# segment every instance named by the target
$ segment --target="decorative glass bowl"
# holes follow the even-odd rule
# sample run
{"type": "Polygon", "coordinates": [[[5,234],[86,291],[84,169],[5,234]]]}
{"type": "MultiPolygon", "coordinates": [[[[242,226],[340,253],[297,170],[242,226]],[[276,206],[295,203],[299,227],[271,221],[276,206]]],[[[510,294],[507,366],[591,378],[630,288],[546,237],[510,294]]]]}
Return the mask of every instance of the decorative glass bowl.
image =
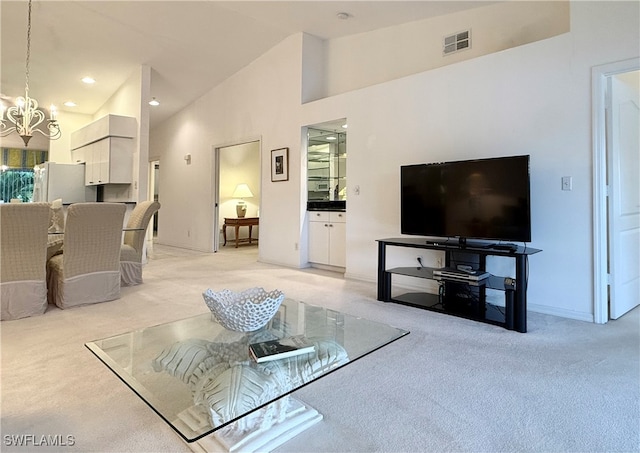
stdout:
{"type": "Polygon", "coordinates": [[[225,289],[216,293],[208,288],[203,294],[204,300],[216,321],[229,330],[244,332],[250,332],[262,328],[274,316],[285,297],[284,293],[279,290],[267,292],[263,288],[255,287],[238,293],[225,289]]]}

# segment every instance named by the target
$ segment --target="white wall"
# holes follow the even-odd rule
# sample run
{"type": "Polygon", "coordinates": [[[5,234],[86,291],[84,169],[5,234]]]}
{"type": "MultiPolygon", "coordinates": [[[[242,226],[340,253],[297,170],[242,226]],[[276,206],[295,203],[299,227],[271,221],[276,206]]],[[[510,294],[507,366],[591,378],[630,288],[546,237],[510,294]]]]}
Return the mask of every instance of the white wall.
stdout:
{"type": "Polygon", "coordinates": [[[367,33],[361,33],[327,41],[325,45],[326,68],[325,95],[334,95],[411,75],[552,37],[569,31],[569,1],[511,1],[492,4],[463,11],[458,13],[416,21],[367,33]],[[443,38],[469,29],[471,33],[471,46],[467,49],[443,56],[443,38]]]}
{"type": "Polygon", "coordinates": [[[362,250],[360,254],[349,254],[348,271],[350,275],[369,279],[375,276],[376,253],[375,238],[399,236],[399,167],[404,164],[523,154],[531,154],[532,226],[532,246],[545,251],[530,258],[529,306],[550,304],[570,315],[580,316],[590,311],[591,287],[585,283],[590,277],[590,169],[589,124],[580,124],[580,118],[572,112],[567,93],[574,83],[570,69],[572,60],[570,35],[563,36],[443,68],[346,96],[350,105],[348,178],[350,187],[360,185],[360,196],[349,192],[347,238],[349,246],[362,250]],[[571,174],[574,179],[574,192],[561,192],[560,177],[571,174]],[[574,276],[569,282],[559,269],[570,269],[574,276]],[[582,134],[587,140],[586,146],[580,146],[575,139],[582,134]],[[366,171],[374,161],[377,172],[366,171]],[[372,105],[385,105],[388,109],[376,110],[372,105]],[[391,116],[390,112],[405,112],[391,116]]]}
{"type": "MultiPolygon", "coordinates": [[[[211,143],[238,142],[239,136],[263,136],[261,233],[260,260],[294,266],[303,265],[304,248],[295,252],[295,244],[305,239],[303,161],[301,126],[346,117],[349,123],[348,164],[347,276],[375,282],[376,274],[376,239],[399,235],[399,165],[451,159],[523,154],[531,154],[532,194],[532,246],[544,251],[530,258],[529,309],[585,320],[593,319],[592,266],[591,66],[640,56],[639,6],[638,2],[575,2],[571,4],[571,32],[559,36],[317,101],[300,106],[302,36],[289,38],[163,125],[162,130],[152,131],[152,143],[162,150],[163,169],[172,168],[171,172],[163,172],[160,197],[163,204],[159,238],[164,243],[207,250],[211,233],[211,215],[206,194],[211,192],[211,143]],[[289,145],[291,177],[287,183],[270,183],[268,150],[289,145]],[[197,189],[206,195],[199,201],[185,206],[180,195],[197,189]],[[186,171],[179,161],[188,148],[199,164],[186,171]],[[573,176],[573,192],[561,192],[561,176],[573,176]],[[352,190],[357,184],[360,196],[352,190]],[[196,233],[186,237],[189,229],[196,233]]],[[[506,262],[494,260],[490,265],[500,269],[508,269],[506,262]]],[[[376,52],[375,48],[358,47],[350,52],[376,52]]]]}
{"type": "MultiPolygon", "coordinates": [[[[135,140],[135,151],[132,157],[134,183],[126,191],[126,201],[146,200],[148,191],[149,131],[149,107],[146,101],[149,97],[150,69],[146,66],[141,66],[111,97],[99,110],[92,115],[79,114],[67,111],[61,111],[57,114],[62,133],[61,137],[57,140],[49,141],[36,134],[29,143],[28,149],[36,149],[49,150],[49,161],[61,163],[72,163],[70,141],[71,133],[81,128],[107,114],[113,114],[136,117],[138,126],[137,136],[135,140]]],[[[0,140],[0,147],[23,148],[23,142],[19,136],[13,134],[0,140]]]]}
{"type": "Polygon", "coordinates": [[[137,134],[134,140],[134,152],[132,157],[133,173],[133,182],[127,189],[126,199],[120,199],[121,187],[105,185],[105,201],[143,201],[148,199],[149,169],[149,116],[150,82],[151,72],[148,66],[143,65],[136,70],[93,116],[93,121],[109,114],[134,117],[137,121],[137,134]],[[110,189],[117,189],[112,196],[116,198],[109,200],[110,189]]]}
{"type": "Polygon", "coordinates": [[[216,229],[213,224],[213,191],[217,181],[212,180],[214,148],[222,144],[241,143],[261,137],[261,217],[259,251],[261,260],[296,267],[301,265],[297,245],[301,227],[300,156],[299,152],[300,132],[297,122],[300,107],[302,34],[287,39],[172,118],[151,131],[151,148],[161,156],[159,199],[162,205],[157,238],[159,243],[205,251],[213,251],[213,236],[216,229]],[[289,147],[290,179],[283,182],[270,182],[270,150],[289,147]],[[193,165],[185,165],[183,155],[191,152],[193,165]]]}
{"type": "Polygon", "coordinates": [[[73,163],[71,156],[71,148],[70,141],[72,132],[77,130],[90,123],[93,119],[92,115],[81,114],[65,111],[60,111],[58,116],[62,132],[61,138],[50,142],[49,157],[50,161],[61,163],[73,163]]]}
{"type": "Polygon", "coordinates": [[[375,279],[376,250],[373,244],[376,238],[397,236],[399,232],[399,166],[403,164],[467,158],[531,153],[533,240],[531,246],[545,250],[530,259],[529,305],[532,309],[590,321],[593,317],[591,203],[591,137],[590,68],[594,65],[638,56],[638,3],[583,3],[572,4],[572,33],[343,95],[349,123],[348,181],[350,187],[360,186],[359,197],[350,191],[348,201],[349,221],[347,227],[348,275],[365,279],[375,279]],[[564,175],[573,175],[573,192],[562,192],[560,181],[564,175]]]}
{"type": "MultiPolygon", "coordinates": [[[[44,138],[39,134],[35,134],[29,144],[28,149],[36,149],[49,150],[49,160],[61,163],[72,163],[70,144],[71,133],[85,126],[95,120],[107,114],[115,114],[135,117],[138,121],[138,136],[136,140],[136,147],[137,151],[134,157],[134,174],[138,176],[138,186],[145,187],[140,199],[146,199],[146,181],[148,177],[148,169],[146,164],[148,160],[148,136],[149,118],[148,105],[143,100],[148,98],[150,74],[149,67],[143,66],[138,71],[134,73],[112,96],[99,110],[92,115],[79,114],[67,111],[58,111],[58,118],[62,133],[61,137],[57,140],[50,141],[44,138]],[[137,165],[141,160],[146,163],[142,166],[137,165]]],[[[21,138],[14,134],[0,138],[0,147],[23,148],[24,144],[21,138]]]]}

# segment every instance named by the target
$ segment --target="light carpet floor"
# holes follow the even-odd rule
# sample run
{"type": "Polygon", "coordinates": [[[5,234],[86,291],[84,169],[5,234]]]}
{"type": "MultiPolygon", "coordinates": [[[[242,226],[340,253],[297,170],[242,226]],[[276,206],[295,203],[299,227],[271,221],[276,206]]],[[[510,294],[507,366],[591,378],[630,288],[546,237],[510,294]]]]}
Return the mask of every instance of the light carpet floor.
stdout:
{"type": "Polygon", "coordinates": [[[2,451],[151,452],[184,452],[191,451],[156,414],[84,347],[85,342],[208,312],[200,294],[207,288],[240,290],[255,286],[281,289],[290,297],[407,329],[411,334],[296,392],[295,396],[323,413],[324,420],[275,450],[284,452],[640,452],[640,336],[638,308],[616,321],[601,325],[530,313],[527,334],[404,306],[377,302],[375,283],[351,281],[326,271],[291,269],[257,262],[256,247],[226,248],[214,255],[156,246],[151,260],[144,268],[144,285],[123,289],[121,300],[63,310],[52,307],[42,316],[1,323],[1,409],[2,451]],[[73,447],[21,447],[10,445],[17,435],[73,437],[73,447]]]}

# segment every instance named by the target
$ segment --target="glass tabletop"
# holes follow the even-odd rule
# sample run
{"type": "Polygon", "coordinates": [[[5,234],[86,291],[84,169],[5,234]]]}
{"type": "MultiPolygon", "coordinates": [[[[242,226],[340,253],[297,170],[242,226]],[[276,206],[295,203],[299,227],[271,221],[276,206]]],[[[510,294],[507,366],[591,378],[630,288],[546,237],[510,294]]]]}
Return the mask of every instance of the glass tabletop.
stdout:
{"type": "Polygon", "coordinates": [[[193,442],[231,424],[256,411],[271,406],[292,392],[408,334],[408,331],[306,303],[285,299],[274,317],[262,328],[253,332],[235,332],[226,329],[216,322],[209,313],[86,343],[87,347],[179,434],[187,442],[193,442]],[[315,346],[315,352],[259,363],[250,359],[249,344],[294,336],[305,335],[315,346]]]}

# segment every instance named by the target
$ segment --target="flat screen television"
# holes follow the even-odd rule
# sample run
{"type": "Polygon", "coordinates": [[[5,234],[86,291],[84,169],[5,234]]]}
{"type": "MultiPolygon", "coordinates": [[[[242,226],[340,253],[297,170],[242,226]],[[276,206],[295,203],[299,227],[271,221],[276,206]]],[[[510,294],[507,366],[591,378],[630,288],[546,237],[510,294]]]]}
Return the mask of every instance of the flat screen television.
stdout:
{"type": "Polygon", "coordinates": [[[443,238],[458,238],[462,244],[467,238],[487,240],[531,242],[530,188],[529,155],[401,166],[401,234],[443,238]]]}

